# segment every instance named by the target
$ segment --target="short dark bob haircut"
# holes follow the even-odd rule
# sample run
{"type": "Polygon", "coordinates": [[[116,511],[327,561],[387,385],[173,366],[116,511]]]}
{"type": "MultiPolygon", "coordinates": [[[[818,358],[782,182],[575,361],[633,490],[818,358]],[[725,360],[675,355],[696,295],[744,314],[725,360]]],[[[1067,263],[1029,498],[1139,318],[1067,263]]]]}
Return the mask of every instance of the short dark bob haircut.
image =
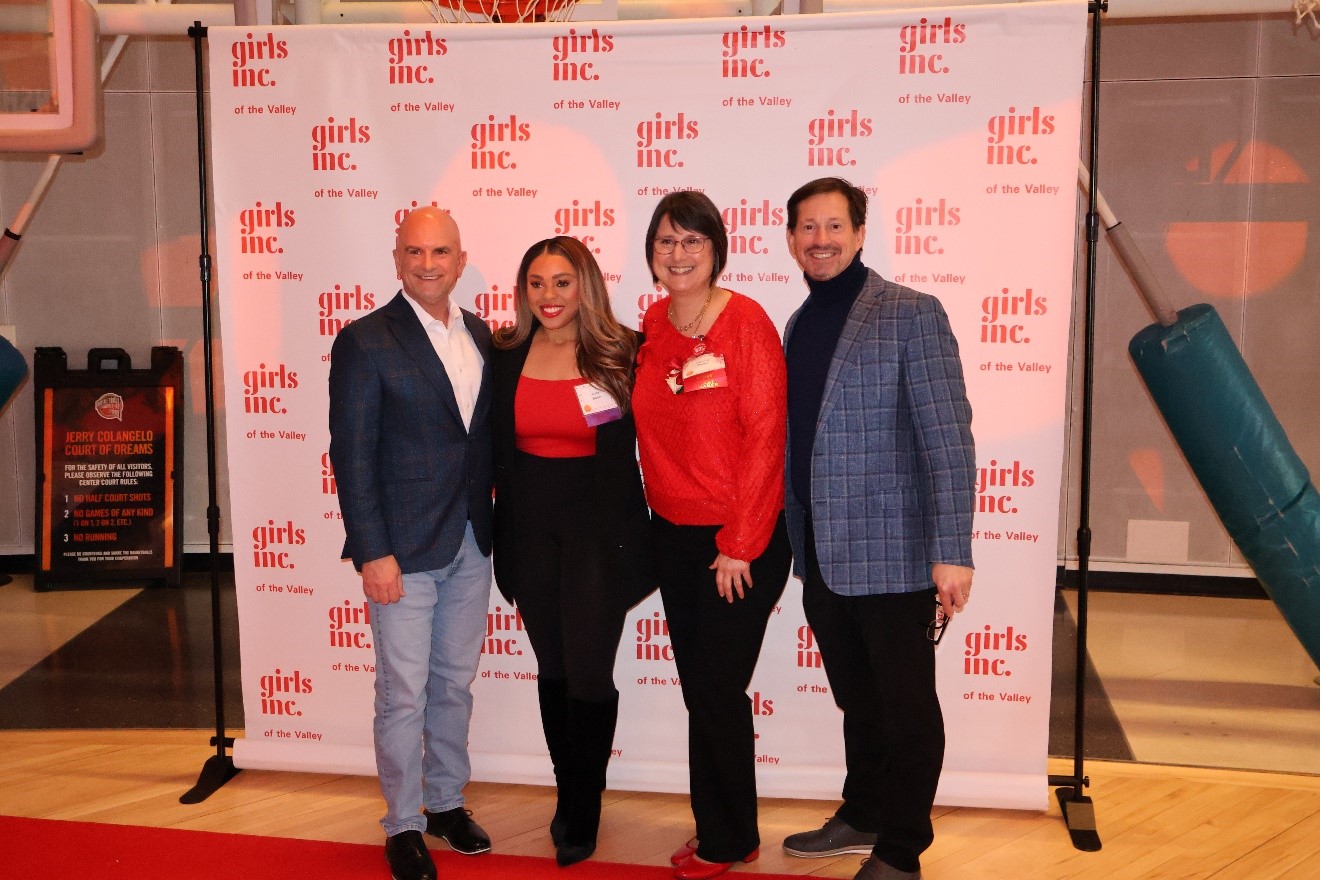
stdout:
{"type": "MultiPolygon", "coordinates": [[[[672,225],[709,238],[714,255],[714,263],[710,280],[713,285],[722,273],[728,259],[728,242],[726,230],[718,209],[707,196],[694,190],[682,190],[665,195],[655,208],[646,233],[645,252],[648,269],[652,267],[654,256],[654,242],[660,222],[667,216],[672,225]]],[[[653,283],[658,283],[658,278],[652,269],[651,274],[653,283]]]]}

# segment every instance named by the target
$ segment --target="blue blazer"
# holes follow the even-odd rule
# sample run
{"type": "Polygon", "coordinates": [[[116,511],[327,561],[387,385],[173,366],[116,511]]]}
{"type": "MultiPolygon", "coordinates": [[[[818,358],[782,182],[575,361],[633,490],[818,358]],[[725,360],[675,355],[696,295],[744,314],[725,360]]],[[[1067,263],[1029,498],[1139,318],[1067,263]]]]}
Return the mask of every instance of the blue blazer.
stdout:
{"type": "MultiPolygon", "coordinates": [[[[826,378],[811,457],[811,517],[821,572],[831,591],[843,595],[912,592],[932,587],[930,564],[936,562],[972,566],[971,540],[976,474],[970,405],[967,401],[957,343],[939,299],[887,281],[868,269],[868,277],[845,322],[826,378]]],[[[803,577],[806,511],[792,491],[791,449],[786,459],[786,518],[793,547],[795,575],[803,577]]],[[[791,340],[796,312],[786,326],[785,345],[791,340]]]]}
{"type": "Polygon", "coordinates": [[[404,574],[445,568],[458,554],[469,519],[482,554],[490,555],[492,537],[492,464],[489,420],[491,363],[490,328],[465,309],[463,319],[484,361],[482,381],[470,427],[465,429],[450,380],[413,308],[401,292],[387,304],[342,328],[333,345],[329,385],[330,452],[346,534],[344,554],[360,570],[363,563],[394,554],[404,574]]]}

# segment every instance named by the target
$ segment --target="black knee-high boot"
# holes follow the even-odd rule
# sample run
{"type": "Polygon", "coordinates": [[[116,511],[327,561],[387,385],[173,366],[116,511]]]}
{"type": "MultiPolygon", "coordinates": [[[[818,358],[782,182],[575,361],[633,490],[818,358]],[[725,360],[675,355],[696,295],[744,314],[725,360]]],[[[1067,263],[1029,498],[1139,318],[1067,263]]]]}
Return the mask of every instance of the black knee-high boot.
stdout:
{"type": "Polygon", "coordinates": [[[556,857],[559,866],[567,866],[587,859],[595,850],[601,812],[601,795],[605,788],[608,763],[611,756],[618,711],[618,692],[605,701],[586,701],[569,698],[569,745],[571,760],[571,778],[564,781],[568,787],[567,824],[563,840],[557,847],[556,857]]]}
{"type": "Polygon", "coordinates": [[[569,707],[566,681],[562,679],[550,679],[538,677],[538,692],[541,718],[547,747],[553,766],[557,789],[557,800],[555,813],[550,824],[550,833],[556,848],[562,844],[567,826],[565,787],[572,773],[569,743],[569,707]]]}

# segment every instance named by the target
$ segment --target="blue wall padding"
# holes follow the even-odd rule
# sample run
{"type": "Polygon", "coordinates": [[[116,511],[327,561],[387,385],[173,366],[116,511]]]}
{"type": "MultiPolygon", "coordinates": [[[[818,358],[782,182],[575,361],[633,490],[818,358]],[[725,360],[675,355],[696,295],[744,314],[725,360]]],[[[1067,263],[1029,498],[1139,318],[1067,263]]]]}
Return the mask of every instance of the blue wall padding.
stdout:
{"type": "Polygon", "coordinates": [[[0,335],[0,410],[8,403],[9,399],[21,384],[28,371],[26,363],[20,352],[4,337],[0,335]]]}
{"type": "Polygon", "coordinates": [[[1223,524],[1314,662],[1320,667],[1320,495],[1214,308],[1204,303],[1181,310],[1174,326],[1151,325],[1137,334],[1129,344],[1129,352],[1164,419],[1223,524]]]}

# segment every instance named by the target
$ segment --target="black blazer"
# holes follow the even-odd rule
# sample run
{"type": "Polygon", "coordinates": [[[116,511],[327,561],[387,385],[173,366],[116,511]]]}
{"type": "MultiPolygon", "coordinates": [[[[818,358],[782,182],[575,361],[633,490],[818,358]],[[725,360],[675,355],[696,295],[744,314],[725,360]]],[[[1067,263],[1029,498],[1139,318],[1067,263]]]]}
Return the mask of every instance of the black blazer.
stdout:
{"type": "Polygon", "coordinates": [[[485,362],[479,395],[469,429],[463,424],[450,380],[413,308],[401,292],[386,305],[344,327],[333,343],[329,385],[330,452],[347,539],[344,551],[358,569],[366,562],[394,554],[404,574],[444,568],[457,556],[469,520],[481,552],[490,553],[492,525],[491,501],[492,469],[489,430],[491,354],[489,327],[470,312],[463,311],[463,320],[485,362]]]}
{"type": "MultiPolygon", "coordinates": [[[[630,608],[655,589],[649,545],[650,514],[645,499],[636,453],[636,430],[631,408],[623,418],[597,426],[590,495],[595,504],[580,513],[611,547],[607,579],[610,595],[624,609],[630,608]]],[[[531,346],[531,335],[526,342],[511,350],[491,349],[492,376],[491,421],[495,468],[494,572],[500,592],[507,601],[516,601],[518,590],[512,562],[519,550],[512,520],[521,488],[515,463],[516,451],[514,409],[516,389],[531,346]]]]}

